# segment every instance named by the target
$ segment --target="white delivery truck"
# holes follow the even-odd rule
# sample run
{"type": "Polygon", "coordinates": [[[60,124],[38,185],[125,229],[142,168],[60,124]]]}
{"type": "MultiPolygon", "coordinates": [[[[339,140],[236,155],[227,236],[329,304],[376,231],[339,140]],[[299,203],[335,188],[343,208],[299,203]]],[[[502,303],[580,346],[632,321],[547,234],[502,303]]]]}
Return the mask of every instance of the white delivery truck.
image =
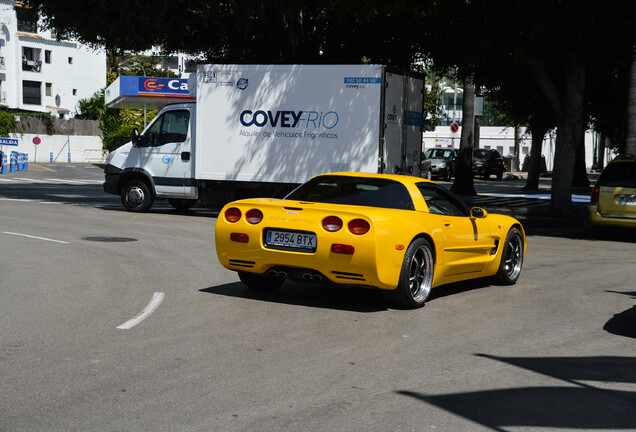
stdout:
{"type": "Polygon", "coordinates": [[[382,65],[201,65],[188,81],[189,93],[197,102],[166,105],[141,134],[133,133],[133,140],[110,153],[106,161],[104,191],[121,196],[123,205],[130,211],[147,211],[156,199],[167,199],[177,209],[187,209],[200,200],[203,206],[218,207],[235,199],[260,196],[282,196],[307,179],[321,173],[342,171],[421,174],[422,127],[424,80],[420,74],[394,72],[382,65]]]}

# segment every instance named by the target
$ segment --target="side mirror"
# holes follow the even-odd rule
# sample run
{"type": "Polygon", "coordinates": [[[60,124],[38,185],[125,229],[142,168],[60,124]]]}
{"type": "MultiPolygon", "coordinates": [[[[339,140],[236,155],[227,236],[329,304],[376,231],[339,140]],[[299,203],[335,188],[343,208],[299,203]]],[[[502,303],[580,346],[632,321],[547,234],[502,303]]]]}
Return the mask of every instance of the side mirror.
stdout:
{"type": "Polygon", "coordinates": [[[132,145],[135,147],[139,147],[140,145],[140,137],[139,132],[137,128],[134,128],[132,131],[132,145]]]}
{"type": "Polygon", "coordinates": [[[470,212],[471,218],[484,218],[487,216],[487,212],[483,208],[477,207],[473,207],[470,212]]]}

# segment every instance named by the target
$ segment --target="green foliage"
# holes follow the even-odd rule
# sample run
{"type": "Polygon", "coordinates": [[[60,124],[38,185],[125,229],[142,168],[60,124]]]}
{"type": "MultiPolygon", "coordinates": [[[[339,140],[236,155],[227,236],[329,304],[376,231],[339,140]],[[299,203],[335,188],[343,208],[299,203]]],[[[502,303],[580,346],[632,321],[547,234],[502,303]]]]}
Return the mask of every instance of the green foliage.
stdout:
{"type": "Polygon", "coordinates": [[[3,110],[0,110],[0,137],[8,137],[10,133],[12,133],[16,131],[15,113],[3,110]]]}
{"type": "Polygon", "coordinates": [[[104,149],[111,151],[124,144],[130,141],[132,136],[132,131],[138,126],[134,125],[120,125],[119,127],[107,134],[105,132],[103,139],[103,145],[104,149]]]}
{"type": "MultiPolygon", "coordinates": [[[[91,98],[80,100],[78,104],[78,113],[75,117],[80,119],[97,120],[102,131],[103,135],[102,141],[104,149],[110,151],[131,140],[132,129],[137,128],[141,130],[144,122],[142,110],[124,109],[111,109],[106,107],[104,96],[104,88],[94,94],[91,98]]],[[[148,123],[156,115],[156,111],[151,111],[146,117],[148,123]]]]}

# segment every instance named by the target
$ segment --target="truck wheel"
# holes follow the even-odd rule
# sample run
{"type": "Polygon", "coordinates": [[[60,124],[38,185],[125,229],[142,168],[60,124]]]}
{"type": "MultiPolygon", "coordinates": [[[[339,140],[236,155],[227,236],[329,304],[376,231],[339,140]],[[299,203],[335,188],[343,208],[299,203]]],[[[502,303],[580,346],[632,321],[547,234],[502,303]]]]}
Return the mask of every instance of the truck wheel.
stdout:
{"type": "Polygon", "coordinates": [[[121,191],[121,199],[122,203],[127,210],[133,212],[145,212],[149,210],[153,203],[154,199],[150,190],[146,183],[140,180],[131,180],[125,184],[121,191]]]}
{"type": "Polygon", "coordinates": [[[418,308],[423,306],[431,291],[434,272],[435,261],[433,248],[431,244],[427,239],[421,238],[417,238],[409,246],[405,254],[402,266],[397,288],[392,292],[395,303],[400,306],[410,309],[418,308]]]}
{"type": "Polygon", "coordinates": [[[285,279],[280,277],[274,277],[265,275],[250,273],[248,272],[238,271],[239,278],[243,284],[249,288],[256,290],[263,291],[270,291],[275,289],[279,287],[283,283],[285,279]]]}
{"type": "Polygon", "coordinates": [[[168,199],[169,204],[177,210],[180,211],[186,211],[190,209],[197,203],[197,199],[168,199]]]}

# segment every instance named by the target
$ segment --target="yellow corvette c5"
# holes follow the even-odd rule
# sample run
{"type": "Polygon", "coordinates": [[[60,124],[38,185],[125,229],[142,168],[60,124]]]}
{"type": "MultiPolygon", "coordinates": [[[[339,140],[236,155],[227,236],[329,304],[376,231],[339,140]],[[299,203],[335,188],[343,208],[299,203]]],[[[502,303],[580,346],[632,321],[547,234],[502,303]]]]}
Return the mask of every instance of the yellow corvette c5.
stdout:
{"type": "Polygon", "coordinates": [[[447,190],[430,181],[411,176],[355,173],[334,173],[316,176],[296,189],[283,199],[245,199],[229,203],[220,212],[216,226],[216,249],[219,260],[226,268],[236,271],[244,285],[254,289],[272,289],[281,285],[286,278],[298,281],[330,281],[334,283],[360,285],[393,291],[396,301],[405,307],[414,308],[424,305],[432,287],[463,280],[492,276],[495,283],[507,285],[514,284],[520,275],[526,247],[525,233],[517,219],[504,215],[488,214],[481,208],[468,209],[464,203],[447,190]]]}

